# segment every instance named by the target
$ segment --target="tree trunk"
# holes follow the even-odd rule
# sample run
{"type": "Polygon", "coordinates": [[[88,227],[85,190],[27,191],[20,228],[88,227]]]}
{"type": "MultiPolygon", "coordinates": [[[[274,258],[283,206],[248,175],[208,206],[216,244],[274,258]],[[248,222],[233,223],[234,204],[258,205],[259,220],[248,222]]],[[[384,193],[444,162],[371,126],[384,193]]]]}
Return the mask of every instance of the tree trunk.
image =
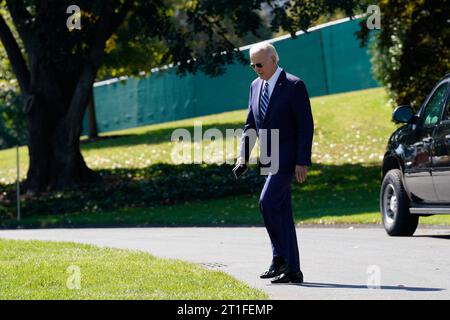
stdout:
{"type": "Polygon", "coordinates": [[[28,125],[29,168],[24,188],[27,193],[35,194],[51,189],[60,189],[100,181],[100,175],[88,168],[81,154],[79,144],[83,115],[86,109],[97,71],[104,61],[106,42],[124,20],[129,11],[134,5],[134,1],[122,1],[111,4],[93,4],[98,10],[98,19],[87,26],[88,37],[71,38],[69,32],[65,34],[69,40],[63,42],[62,30],[54,30],[54,25],[46,23],[45,17],[51,14],[47,0],[35,7],[39,10],[32,15],[23,0],[6,0],[8,8],[18,33],[24,45],[28,58],[26,63],[19,46],[6,22],[0,13],[0,39],[7,53],[23,93],[28,100],[25,109],[28,125]],[[62,44],[58,52],[49,52],[48,43],[62,44]],[[39,28],[33,28],[35,21],[39,21],[39,28]]]}
{"type": "MultiPolygon", "coordinates": [[[[29,138],[28,143],[30,164],[25,185],[25,189],[28,194],[37,194],[50,190],[57,190],[99,182],[101,179],[99,174],[88,168],[80,151],[79,139],[81,134],[82,116],[86,108],[89,95],[89,91],[78,90],[79,84],[86,80],[80,79],[77,85],[77,90],[71,90],[74,95],[78,95],[73,99],[58,99],[54,97],[63,97],[65,92],[61,92],[63,86],[53,85],[51,89],[39,88],[40,93],[32,95],[28,101],[25,110],[27,117],[29,138]],[[78,104],[84,104],[78,113],[70,111],[75,99],[78,104]]],[[[52,79],[47,78],[45,83],[52,83],[52,79]]],[[[84,82],[84,86],[89,85],[84,82]]]]}

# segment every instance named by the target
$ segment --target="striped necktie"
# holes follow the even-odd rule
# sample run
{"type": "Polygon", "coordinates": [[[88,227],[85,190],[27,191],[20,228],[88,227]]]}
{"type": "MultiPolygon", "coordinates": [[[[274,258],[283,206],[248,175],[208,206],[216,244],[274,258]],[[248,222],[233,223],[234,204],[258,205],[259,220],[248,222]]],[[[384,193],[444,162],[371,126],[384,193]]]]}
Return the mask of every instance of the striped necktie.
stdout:
{"type": "Polygon", "coordinates": [[[268,82],[266,81],[264,86],[263,91],[261,95],[260,102],[260,117],[261,121],[263,121],[265,117],[267,110],[267,109],[269,102],[269,93],[268,82]]]}

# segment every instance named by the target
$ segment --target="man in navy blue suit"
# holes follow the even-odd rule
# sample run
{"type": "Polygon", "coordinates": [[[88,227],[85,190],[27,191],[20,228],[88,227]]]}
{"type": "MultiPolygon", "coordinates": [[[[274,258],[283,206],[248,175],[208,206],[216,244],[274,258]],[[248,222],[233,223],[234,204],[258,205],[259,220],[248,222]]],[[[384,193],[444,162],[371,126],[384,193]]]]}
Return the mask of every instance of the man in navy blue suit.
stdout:
{"type": "MultiPolygon", "coordinates": [[[[253,46],[250,50],[251,65],[259,77],[252,82],[250,89],[248,114],[241,142],[236,168],[246,169],[255,140],[249,137],[251,131],[256,132],[259,139],[262,153],[263,148],[268,149],[267,153],[271,154],[270,158],[278,158],[278,164],[275,169],[269,170],[259,201],[260,210],[271,241],[273,258],[269,269],[261,274],[260,278],[275,278],[271,283],[303,283],[303,275],[300,268],[299,253],[291,203],[291,183],[294,176],[299,183],[303,183],[307,175],[307,166],[311,166],[311,154],[314,126],[308,92],[303,81],[297,77],[287,73],[278,66],[279,59],[276,50],[271,44],[264,42],[253,46]],[[272,141],[270,131],[278,131],[278,141],[272,141]],[[261,135],[266,129],[267,135],[261,135]]],[[[263,168],[268,166],[262,162],[260,156],[260,165],[263,168]]]]}

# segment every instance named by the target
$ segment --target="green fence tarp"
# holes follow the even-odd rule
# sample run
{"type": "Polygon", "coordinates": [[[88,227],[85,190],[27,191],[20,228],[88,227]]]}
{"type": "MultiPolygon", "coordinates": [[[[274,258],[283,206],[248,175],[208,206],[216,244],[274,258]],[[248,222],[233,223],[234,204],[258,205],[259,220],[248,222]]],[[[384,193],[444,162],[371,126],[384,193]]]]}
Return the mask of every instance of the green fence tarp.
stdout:
{"type": "MultiPolygon", "coordinates": [[[[122,82],[117,80],[94,85],[94,98],[98,132],[105,132],[199,116],[246,108],[248,101],[248,92],[250,84],[255,77],[254,71],[247,66],[237,65],[230,65],[223,76],[211,78],[202,73],[180,77],[171,69],[154,73],[149,77],[140,79],[130,78],[122,82]]],[[[274,39],[273,43],[280,55],[280,67],[304,80],[310,95],[310,97],[364,89],[380,86],[372,77],[370,58],[367,48],[361,48],[355,34],[359,29],[359,19],[344,22],[322,27],[296,38],[274,39]]],[[[83,134],[87,134],[87,115],[84,120],[83,134]]],[[[243,52],[248,56],[248,49],[243,52]]]]}

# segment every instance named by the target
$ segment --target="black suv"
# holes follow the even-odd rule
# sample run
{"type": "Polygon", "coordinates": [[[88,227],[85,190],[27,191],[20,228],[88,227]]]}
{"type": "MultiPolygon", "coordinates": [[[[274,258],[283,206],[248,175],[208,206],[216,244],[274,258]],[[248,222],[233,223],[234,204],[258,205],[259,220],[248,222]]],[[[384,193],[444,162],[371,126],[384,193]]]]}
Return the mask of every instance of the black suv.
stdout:
{"type": "Polygon", "coordinates": [[[418,113],[414,115],[411,106],[398,106],[393,113],[393,120],[398,123],[407,123],[391,135],[382,164],[382,181],[380,195],[380,206],[384,228],[390,236],[412,236],[417,227],[419,216],[427,216],[437,214],[450,214],[450,89],[450,73],[443,78],[439,81],[425,100],[418,113]]]}

